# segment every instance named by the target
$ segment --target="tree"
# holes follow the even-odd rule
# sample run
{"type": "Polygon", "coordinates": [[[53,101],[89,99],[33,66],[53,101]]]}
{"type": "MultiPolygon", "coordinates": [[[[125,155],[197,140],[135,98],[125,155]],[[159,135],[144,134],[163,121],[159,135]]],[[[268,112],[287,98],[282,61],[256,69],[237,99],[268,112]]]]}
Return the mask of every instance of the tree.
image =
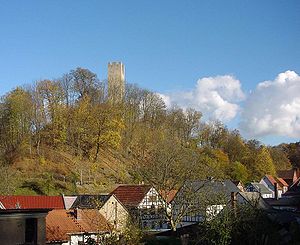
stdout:
{"type": "Polygon", "coordinates": [[[42,111],[39,112],[40,117],[44,117],[42,120],[44,124],[41,130],[42,141],[43,140],[45,144],[49,144],[53,147],[62,146],[66,141],[66,113],[66,108],[64,103],[64,99],[63,90],[59,82],[55,81],[47,80],[42,80],[37,83],[36,88],[36,93],[39,94],[35,97],[40,100],[38,103],[40,105],[38,109],[42,111]]]}
{"type": "Polygon", "coordinates": [[[166,110],[166,106],[165,104],[160,96],[152,92],[145,90],[144,89],[143,93],[140,106],[141,110],[141,118],[142,122],[150,128],[155,128],[160,126],[163,121],[163,117],[165,114],[166,110]]]}
{"type": "Polygon", "coordinates": [[[143,94],[143,90],[136,85],[130,84],[126,84],[125,92],[124,107],[123,114],[125,128],[123,132],[123,144],[127,146],[130,145],[135,135],[137,129],[140,122],[141,114],[141,110],[140,106],[143,94]]]}
{"type": "Polygon", "coordinates": [[[241,182],[246,183],[248,179],[249,175],[249,171],[248,170],[242,163],[238,162],[235,162],[231,164],[229,175],[230,175],[231,179],[236,180],[243,181],[241,182]]]}
{"type": "Polygon", "coordinates": [[[71,80],[72,78],[73,88],[74,90],[77,95],[77,100],[79,100],[85,97],[85,96],[89,96],[91,99],[91,101],[96,103],[102,100],[104,96],[104,92],[99,81],[96,74],[86,69],[78,67],[70,72],[71,80]]]}
{"type": "Polygon", "coordinates": [[[90,102],[90,96],[84,96],[72,109],[72,121],[70,125],[71,139],[70,143],[73,147],[75,151],[75,154],[84,157],[88,159],[90,156],[91,151],[93,147],[93,139],[94,135],[91,129],[95,127],[94,122],[94,116],[92,110],[92,106],[90,102]]]}
{"type": "Polygon", "coordinates": [[[199,129],[200,124],[200,120],[202,115],[201,113],[191,108],[188,108],[188,109],[184,111],[183,109],[179,108],[172,108],[172,109],[168,111],[166,121],[168,129],[172,135],[180,140],[182,144],[189,144],[196,141],[196,135],[199,129]]]}
{"type": "Polygon", "coordinates": [[[208,157],[202,157],[197,150],[181,145],[179,141],[175,140],[171,137],[163,136],[160,138],[151,139],[155,142],[148,142],[147,149],[133,149],[132,153],[134,163],[132,167],[133,168],[133,172],[138,174],[138,180],[142,180],[152,185],[155,189],[160,191],[164,201],[168,199],[168,195],[171,191],[178,190],[184,186],[184,190],[179,198],[175,202],[174,204],[177,208],[172,208],[169,203],[165,202],[162,208],[163,214],[173,230],[176,230],[177,226],[182,222],[182,218],[187,214],[191,212],[196,212],[195,207],[199,211],[203,211],[203,206],[195,205],[196,201],[198,203],[200,191],[191,188],[187,185],[185,185],[186,181],[192,181],[196,179],[207,179],[208,176],[213,176],[212,171],[207,163],[208,157]]]}
{"type": "Polygon", "coordinates": [[[95,118],[95,133],[93,139],[95,146],[95,150],[94,161],[97,160],[100,148],[109,148],[116,149],[120,146],[121,140],[121,134],[124,127],[124,124],[122,119],[121,114],[118,109],[108,104],[99,105],[94,107],[94,112],[93,114],[95,118]]]}
{"type": "Polygon", "coordinates": [[[231,241],[232,232],[234,221],[232,215],[233,217],[233,215],[230,209],[226,207],[226,208],[223,209],[219,215],[210,220],[207,220],[199,225],[203,231],[200,231],[204,233],[200,235],[199,236],[198,240],[199,239],[201,243],[207,244],[224,245],[229,245],[231,241]]]}
{"type": "Polygon", "coordinates": [[[218,148],[222,148],[224,145],[228,132],[227,128],[219,121],[214,121],[207,124],[202,124],[199,133],[198,137],[199,143],[201,147],[207,147],[216,149],[218,148]]]}
{"type": "Polygon", "coordinates": [[[268,149],[270,153],[272,159],[275,166],[276,170],[284,170],[291,169],[292,167],[291,163],[286,152],[285,152],[281,149],[277,147],[268,147],[268,149]]]}
{"type": "Polygon", "coordinates": [[[262,210],[256,205],[247,204],[237,205],[236,211],[228,207],[224,208],[220,214],[213,219],[205,222],[199,225],[197,237],[195,239],[197,244],[220,244],[224,245],[235,244],[272,244],[277,243],[281,244],[280,234],[279,230],[282,228],[279,225],[270,219],[269,215],[266,211],[262,210]]]}
{"type": "Polygon", "coordinates": [[[247,148],[238,130],[233,130],[227,134],[227,137],[223,148],[225,153],[227,153],[229,158],[231,162],[240,161],[238,162],[243,162],[246,156],[247,148]]]}
{"type": "Polygon", "coordinates": [[[252,176],[255,180],[259,180],[266,174],[275,175],[275,167],[272,160],[271,156],[267,148],[268,147],[263,146],[259,148],[259,149],[254,156],[254,161],[249,166],[249,168],[252,174],[252,176]]]}
{"type": "Polygon", "coordinates": [[[31,141],[32,111],[32,101],[31,96],[28,92],[23,89],[18,87],[14,90],[2,98],[2,102],[0,104],[0,132],[1,140],[0,145],[4,152],[2,153],[6,156],[8,161],[17,151],[22,149],[22,147],[31,147],[31,141]]]}
{"type": "MultiPolygon", "coordinates": [[[[1,180],[0,185],[0,195],[11,195],[15,190],[17,185],[16,176],[16,172],[13,168],[12,170],[9,165],[5,164],[0,161],[0,176],[1,180]]],[[[1,199],[0,201],[1,203],[1,199]]]]}
{"type": "Polygon", "coordinates": [[[287,156],[291,163],[293,167],[300,167],[300,142],[294,142],[296,143],[285,144],[281,144],[277,147],[280,149],[284,151],[287,155],[287,156]]]}

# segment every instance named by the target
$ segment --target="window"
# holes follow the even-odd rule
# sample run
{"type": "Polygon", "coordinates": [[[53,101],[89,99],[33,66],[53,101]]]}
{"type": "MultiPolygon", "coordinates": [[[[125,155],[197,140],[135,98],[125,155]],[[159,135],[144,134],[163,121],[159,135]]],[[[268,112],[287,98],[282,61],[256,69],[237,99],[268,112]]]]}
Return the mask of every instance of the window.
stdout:
{"type": "Polygon", "coordinates": [[[35,218],[29,218],[31,219],[26,219],[25,228],[25,243],[28,244],[37,244],[37,219],[35,218]]]}

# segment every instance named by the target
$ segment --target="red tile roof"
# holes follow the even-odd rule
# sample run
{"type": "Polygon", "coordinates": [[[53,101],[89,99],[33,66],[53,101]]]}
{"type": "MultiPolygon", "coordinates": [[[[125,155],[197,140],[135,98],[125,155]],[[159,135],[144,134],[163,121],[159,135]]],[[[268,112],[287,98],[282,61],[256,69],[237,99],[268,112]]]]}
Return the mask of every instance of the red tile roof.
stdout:
{"type": "Polygon", "coordinates": [[[111,228],[107,220],[100,214],[99,210],[95,209],[83,209],[78,211],[82,212],[81,213],[81,219],[79,220],[75,220],[81,228],[83,230],[86,232],[107,232],[111,230],[111,228]]]}
{"type": "Polygon", "coordinates": [[[270,175],[266,175],[266,178],[270,181],[273,186],[274,186],[275,183],[279,184],[278,185],[278,189],[282,189],[284,187],[288,187],[288,185],[285,181],[284,179],[278,177],[274,177],[270,175]]]}
{"type": "Polygon", "coordinates": [[[285,179],[280,178],[276,178],[281,186],[284,187],[282,186],[288,187],[288,184],[283,180],[285,179]]]}
{"type": "Polygon", "coordinates": [[[47,241],[65,241],[69,240],[69,234],[80,233],[103,233],[107,232],[111,230],[111,228],[106,219],[100,214],[98,210],[94,209],[79,209],[78,212],[80,212],[80,219],[76,219],[75,215],[74,210],[53,210],[47,215],[46,220],[46,237],[47,241]]]}
{"type": "Polygon", "coordinates": [[[282,178],[285,179],[293,179],[294,172],[293,168],[292,170],[283,170],[277,171],[277,175],[282,178]]]}
{"type": "Polygon", "coordinates": [[[76,224],[72,219],[67,210],[62,209],[60,210],[54,210],[50,211],[46,217],[46,240],[49,241],[65,241],[69,240],[69,236],[68,233],[71,233],[80,232],[80,227],[76,225],[76,224]]]}
{"type": "Polygon", "coordinates": [[[136,207],[139,205],[151,188],[151,186],[149,185],[120,185],[110,194],[114,194],[122,204],[128,207],[136,207]]]}
{"type": "Polygon", "coordinates": [[[279,177],[284,179],[293,180],[295,177],[298,178],[300,177],[300,169],[298,168],[294,168],[296,169],[287,170],[283,170],[277,171],[278,178],[279,177]]]}
{"type": "Polygon", "coordinates": [[[3,205],[5,209],[65,209],[64,205],[63,198],[62,196],[0,196],[0,201],[3,205]]]}

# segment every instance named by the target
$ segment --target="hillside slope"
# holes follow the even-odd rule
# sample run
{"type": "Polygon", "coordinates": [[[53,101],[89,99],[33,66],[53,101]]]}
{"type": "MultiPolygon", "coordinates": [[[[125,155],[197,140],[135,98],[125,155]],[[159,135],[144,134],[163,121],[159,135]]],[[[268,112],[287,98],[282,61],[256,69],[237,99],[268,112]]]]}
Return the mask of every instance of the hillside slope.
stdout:
{"type": "Polygon", "coordinates": [[[98,160],[95,162],[81,159],[65,151],[56,150],[49,147],[41,147],[40,155],[34,153],[15,156],[12,164],[2,169],[1,176],[3,180],[1,189],[8,194],[33,194],[52,195],[63,194],[89,193],[110,192],[116,183],[124,183],[131,182],[131,178],[127,171],[127,163],[124,157],[116,151],[110,150],[100,151],[98,160]]]}

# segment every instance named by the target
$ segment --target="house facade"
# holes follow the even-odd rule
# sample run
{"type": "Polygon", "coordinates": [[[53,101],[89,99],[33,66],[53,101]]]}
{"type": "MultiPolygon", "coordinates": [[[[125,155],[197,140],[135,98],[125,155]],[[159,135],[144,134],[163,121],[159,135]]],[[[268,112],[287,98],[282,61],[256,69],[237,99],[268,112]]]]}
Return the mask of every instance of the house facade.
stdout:
{"type": "Polygon", "coordinates": [[[93,239],[96,241],[103,236],[105,236],[111,232],[111,228],[110,225],[104,217],[100,214],[98,210],[92,209],[75,209],[73,210],[54,210],[49,213],[46,218],[46,226],[47,244],[55,244],[72,245],[85,244],[89,239],[93,239]]]}
{"type": "Polygon", "coordinates": [[[277,200],[276,199],[272,199],[268,200],[268,203],[275,209],[284,210],[293,212],[298,213],[300,213],[300,176],[290,187],[288,191],[281,196],[283,197],[277,200]]]}
{"type": "Polygon", "coordinates": [[[128,216],[129,218],[129,213],[125,206],[117,199],[115,195],[110,195],[110,196],[107,200],[102,206],[99,210],[99,211],[109,223],[113,225],[114,229],[117,231],[123,231],[127,224],[128,216]]]}
{"type": "Polygon", "coordinates": [[[261,180],[259,183],[265,185],[268,189],[272,191],[272,198],[275,198],[275,194],[276,190],[278,194],[278,198],[281,198],[282,194],[284,194],[288,189],[288,184],[281,178],[277,178],[270,175],[265,175],[261,180]],[[276,184],[276,188],[275,187],[276,184]],[[277,190],[275,189],[277,188],[277,190]]]}
{"type": "Polygon", "coordinates": [[[252,182],[248,184],[247,183],[246,190],[248,192],[259,192],[263,199],[264,198],[273,198],[273,192],[268,187],[261,183],[256,182],[252,182]]]}
{"type": "Polygon", "coordinates": [[[109,194],[101,194],[97,195],[80,195],[76,196],[76,200],[72,204],[71,209],[93,209],[98,210],[100,214],[104,216],[104,217],[112,226],[115,231],[122,231],[126,226],[129,213],[124,205],[117,199],[115,195],[109,194]]]}
{"type": "Polygon", "coordinates": [[[111,194],[115,196],[123,205],[128,211],[131,216],[139,222],[142,229],[151,231],[167,229],[169,227],[164,214],[164,208],[168,205],[154,188],[149,185],[119,185],[111,194]]]}
{"type": "Polygon", "coordinates": [[[48,209],[0,209],[0,243],[3,245],[21,244],[34,245],[41,244],[41,245],[46,243],[46,229],[45,218],[47,214],[50,210],[48,209]]]}
{"type": "Polygon", "coordinates": [[[187,181],[179,191],[171,203],[172,205],[173,215],[176,219],[176,217],[182,214],[180,210],[185,209],[186,211],[182,217],[182,221],[179,225],[179,227],[194,224],[202,221],[206,219],[211,219],[219,213],[227,204],[230,200],[232,191],[236,193],[240,191],[232,181],[228,180],[221,181],[210,179],[209,180],[193,181],[187,181]]]}

